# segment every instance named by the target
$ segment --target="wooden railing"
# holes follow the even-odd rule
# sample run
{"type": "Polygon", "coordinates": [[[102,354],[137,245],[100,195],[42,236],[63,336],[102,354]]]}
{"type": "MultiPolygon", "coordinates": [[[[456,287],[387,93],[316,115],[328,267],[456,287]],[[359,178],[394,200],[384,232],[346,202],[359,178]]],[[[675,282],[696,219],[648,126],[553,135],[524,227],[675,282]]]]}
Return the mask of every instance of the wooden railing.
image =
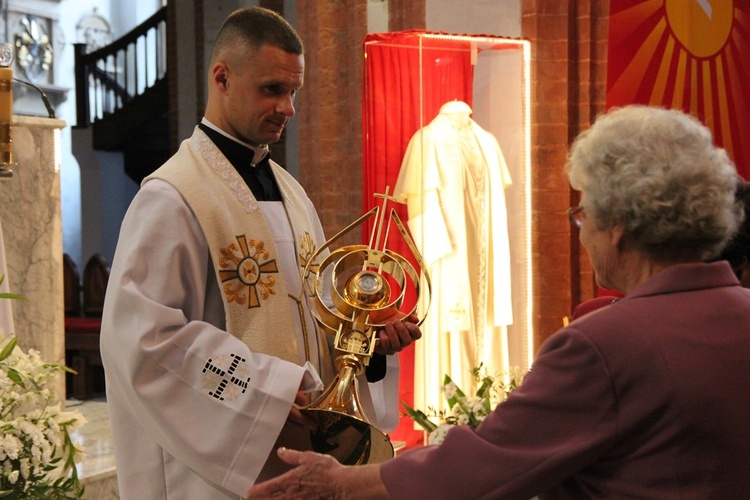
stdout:
{"type": "Polygon", "coordinates": [[[86,127],[124,107],[136,97],[166,78],[167,72],[166,45],[167,29],[166,22],[167,8],[163,7],[151,17],[122,37],[107,46],[87,54],[85,44],[74,44],[77,118],[77,127],[86,127]]]}

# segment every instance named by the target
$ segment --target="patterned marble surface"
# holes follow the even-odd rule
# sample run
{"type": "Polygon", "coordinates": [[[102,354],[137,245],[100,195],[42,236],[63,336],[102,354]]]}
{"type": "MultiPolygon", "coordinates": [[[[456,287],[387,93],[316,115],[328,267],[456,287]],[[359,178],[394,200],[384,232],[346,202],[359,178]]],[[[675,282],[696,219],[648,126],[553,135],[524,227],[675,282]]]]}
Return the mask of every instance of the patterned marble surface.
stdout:
{"type": "Polygon", "coordinates": [[[66,409],[78,409],[88,421],[81,429],[76,429],[71,436],[73,441],[84,446],[86,457],[82,463],[77,465],[79,477],[86,488],[84,498],[100,500],[113,500],[119,498],[116,479],[115,463],[106,402],[102,397],[82,402],[75,400],[66,400],[66,409]]]}
{"type": "MultiPolygon", "coordinates": [[[[13,116],[13,159],[17,166],[12,177],[0,181],[0,217],[3,231],[8,285],[10,290],[27,298],[28,302],[14,301],[12,306],[15,331],[21,347],[37,349],[48,362],[64,363],[64,309],[62,267],[62,229],[61,222],[59,130],[67,125],[61,120],[33,117],[13,116]]],[[[61,377],[55,393],[64,394],[64,381],[61,377]]]]}

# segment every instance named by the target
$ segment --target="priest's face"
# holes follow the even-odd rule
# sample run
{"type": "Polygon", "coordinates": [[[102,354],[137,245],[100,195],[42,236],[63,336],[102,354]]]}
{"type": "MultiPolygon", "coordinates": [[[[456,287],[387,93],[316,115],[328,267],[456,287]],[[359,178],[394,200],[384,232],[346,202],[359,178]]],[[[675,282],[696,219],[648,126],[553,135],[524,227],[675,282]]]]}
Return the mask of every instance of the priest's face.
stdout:
{"type": "Polygon", "coordinates": [[[242,141],[255,145],[272,143],[278,141],[284,128],[291,117],[295,114],[294,103],[297,92],[303,86],[304,68],[304,56],[286,52],[280,48],[265,44],[256,50],[252,49],[244,51],[241,56],[227,65],[225,89],[223,93],[222,120],[221,128],[242,141]]]}

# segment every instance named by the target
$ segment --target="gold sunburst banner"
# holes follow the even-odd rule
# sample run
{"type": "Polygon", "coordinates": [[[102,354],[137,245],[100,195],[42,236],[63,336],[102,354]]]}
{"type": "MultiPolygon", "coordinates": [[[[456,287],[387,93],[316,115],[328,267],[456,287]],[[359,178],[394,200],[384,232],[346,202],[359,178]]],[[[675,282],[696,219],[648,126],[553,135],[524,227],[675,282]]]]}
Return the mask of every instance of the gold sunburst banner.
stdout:
{"type": "Polygon", "coordinates": [[[683,110],[696,116],[712,130],[716,143],[724,148],[736,163],[738,171],[745,179],[750,179],[750,103],[750,2],[743,0],[611,0],[610,7],[607,83],[607,107],[638,103],[683,110]]]}

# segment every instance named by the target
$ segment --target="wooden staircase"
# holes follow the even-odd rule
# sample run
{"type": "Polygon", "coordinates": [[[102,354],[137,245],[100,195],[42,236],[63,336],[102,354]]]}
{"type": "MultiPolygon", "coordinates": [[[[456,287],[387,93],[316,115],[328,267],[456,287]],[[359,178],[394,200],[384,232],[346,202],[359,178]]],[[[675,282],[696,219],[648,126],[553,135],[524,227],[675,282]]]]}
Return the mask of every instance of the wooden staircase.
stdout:
{"type": "Polygon", "coordinates": [[[75,44],[75,64],[77,121],[76,128],[92,127],[93,149],[98,150],[124,153],[124,168],[129,177],[138,183],[170,157],[169,90],[166,43],[167,31],[167,8],[163,7],[146,21],[106,47],[86,54],[86,44],[75,44]]]}

